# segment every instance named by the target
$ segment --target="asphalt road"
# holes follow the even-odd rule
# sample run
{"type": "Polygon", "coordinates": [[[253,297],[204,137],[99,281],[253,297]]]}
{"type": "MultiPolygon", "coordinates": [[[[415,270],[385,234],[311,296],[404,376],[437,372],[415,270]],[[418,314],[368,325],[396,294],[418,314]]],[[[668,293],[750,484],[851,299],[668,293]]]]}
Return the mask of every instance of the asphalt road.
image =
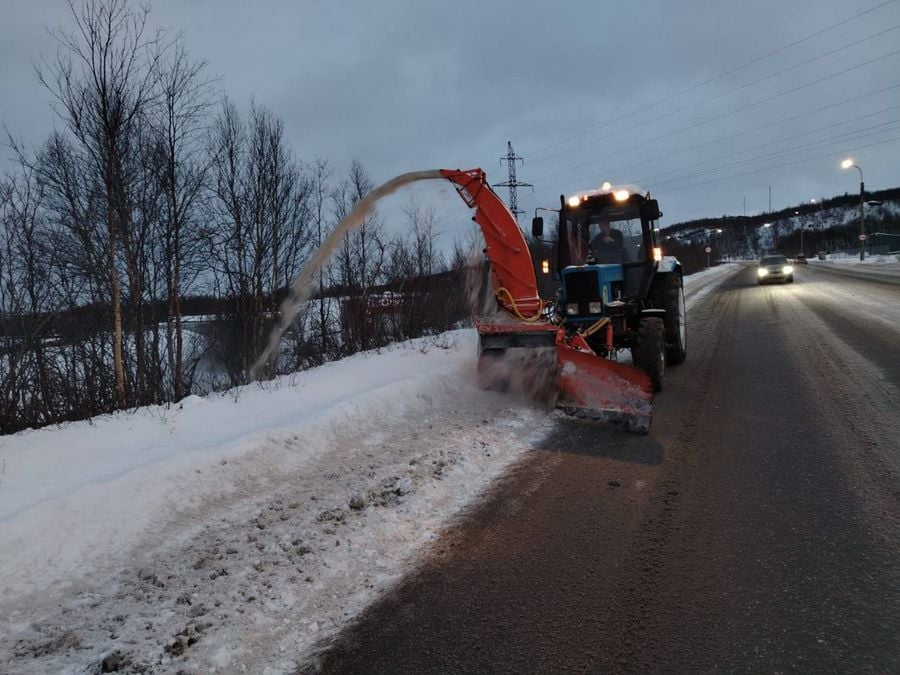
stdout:
{"type": "Polygon", "coordinates": [[[753,268],[746,268],[693,308],[690,317],[688,362],[670,371],[669,388],[656,398],[653,428],[648,436],[634,436],[566,420],[476,508],[441,540],[421,569],[363,615],[308,670],[330,672],[606,672],[611,671],[900,672],[900,324],[890,317],[900,306],[900,286],[800,269],[793,285],[756,287],[753,268]]]}

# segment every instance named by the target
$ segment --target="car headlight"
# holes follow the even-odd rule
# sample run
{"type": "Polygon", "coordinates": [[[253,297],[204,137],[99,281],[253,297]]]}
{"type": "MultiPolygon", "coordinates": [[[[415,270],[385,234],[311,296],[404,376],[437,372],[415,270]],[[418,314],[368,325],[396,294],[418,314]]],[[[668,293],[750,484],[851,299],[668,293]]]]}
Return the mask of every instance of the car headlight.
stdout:
{"type": "Polygon", "coordinates": [[[566,311],[567,315],[577,315],[579,310],[578,303],[567,303],[566,306],[566,311]]]}
{"type": "Polygon", "coordinates": [[[594,302],[590,302],[588,306],[589,312],[593,314],[598,314],[602,312],[602,304],[599,300],[594,302]]]}
{"type": "Polygon", "coordinates": [[[794,271],[792,266],[791,265],[787,265],[782,268],[782,273],[786,275],[790,274],[794,271]]]}
{"type": "Polygon", "coordinates": [[[760,277],[764,277],[768,275],[768,270],[764,268],[759,268],[758,271],[758,276],[760,277]]]}

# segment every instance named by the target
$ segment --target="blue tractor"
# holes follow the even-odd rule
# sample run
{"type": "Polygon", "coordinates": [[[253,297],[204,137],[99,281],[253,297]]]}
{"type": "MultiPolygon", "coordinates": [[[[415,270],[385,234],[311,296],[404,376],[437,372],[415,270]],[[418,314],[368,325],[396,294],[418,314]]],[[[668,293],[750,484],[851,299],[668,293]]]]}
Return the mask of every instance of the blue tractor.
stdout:
{"type": "MultiPolygon", "coordinates": [[[[579,193],[568,198],[562,196],[556,235],[556,275],[559,285],[555,306],[556,318],[571,336],[582,338],[598,356],[617,358],[621,351],[630,350],[633,364],[648,373],[657,392],[663,389],[667,365],[681,364],[686,358],[686,316],[682,266],[676,258],[664,255],[656,222],[662,215],[657,201],[635,186],[615,187],[605,184],[602,189],[579,193]]],[[[539,239],[543,238],[544,220],[537,216],[532,223],[532,234],[539,239]]]]}

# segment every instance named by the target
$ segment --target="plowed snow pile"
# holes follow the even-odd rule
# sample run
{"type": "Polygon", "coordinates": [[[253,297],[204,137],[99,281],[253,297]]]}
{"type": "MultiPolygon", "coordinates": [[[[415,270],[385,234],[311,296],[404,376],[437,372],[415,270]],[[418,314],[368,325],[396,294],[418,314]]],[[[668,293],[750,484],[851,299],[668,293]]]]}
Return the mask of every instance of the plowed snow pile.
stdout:
{"type": "Polygon", "coordinates": [[[546,430],[546,413],[474,386],[475,334],[464,330],[431,341],[419,340],[376,354],[363,354],[274,383],[269,388],[247,387],[231,397],[186,400],[180,407],[150,409],[6,437],[0,452],[0,666],[0,672],[52,672],[118,665],[122,670],[262,672],[263,666],[288,671],[319,637],[338,628],[404,572],[446,519],[467,504],[546,430]]]}

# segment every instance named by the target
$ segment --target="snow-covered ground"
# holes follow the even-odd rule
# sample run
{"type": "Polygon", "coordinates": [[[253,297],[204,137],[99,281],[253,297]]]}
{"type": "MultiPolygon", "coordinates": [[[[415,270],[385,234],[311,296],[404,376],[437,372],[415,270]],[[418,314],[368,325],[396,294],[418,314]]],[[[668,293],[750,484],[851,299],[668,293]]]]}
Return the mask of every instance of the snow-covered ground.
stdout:
{"type": "Polygon", "coordinates": [[[863,266],[889,267],[900,267],[900,254],[867,254],[865,260],[860,260],[858,253],[853,254],[841,253],[839,254],[828,254],[825,261],[814,258],[810,258],[809,262],[812,264],[833,264],[863,266]]]}
{"type": "MultiPolygon", "coordinates": [[[[122,671],[183,672],[277,672],[294,670],[312,646],[337,630],[413,566],[439,531],[554,426],[547,410],[474,387],[475,332],[457,331],[342,360],[261,387],[249,385],[225,395],[190,398],[175,406],[160,406],[4,437],[0,443],[0,672],[81,672],[115,667],[122,671]]],[[[685,278],[689,308],[738,266],[722,266],[685,278]]]]}
{"type": "Polygon", "coordinates": [[[732,262],[709,268],[695,273],[684,278],[684,288],[686,305],[688,310],[714,289],[719,282],[743,268],[743,264],[732,262]]]}
{"type": "Polygon", "coordinates": [[[822,269],[832,269],[834,274],[840,273],[849,276],[859,276],[888,281],[900,281],[900,256],[894,255],[867,255],[865,261],[860,261],[857,253],[856,257],[840,257],[829,255],[827,260],[809,260],[810,266],[822,269]]]}

